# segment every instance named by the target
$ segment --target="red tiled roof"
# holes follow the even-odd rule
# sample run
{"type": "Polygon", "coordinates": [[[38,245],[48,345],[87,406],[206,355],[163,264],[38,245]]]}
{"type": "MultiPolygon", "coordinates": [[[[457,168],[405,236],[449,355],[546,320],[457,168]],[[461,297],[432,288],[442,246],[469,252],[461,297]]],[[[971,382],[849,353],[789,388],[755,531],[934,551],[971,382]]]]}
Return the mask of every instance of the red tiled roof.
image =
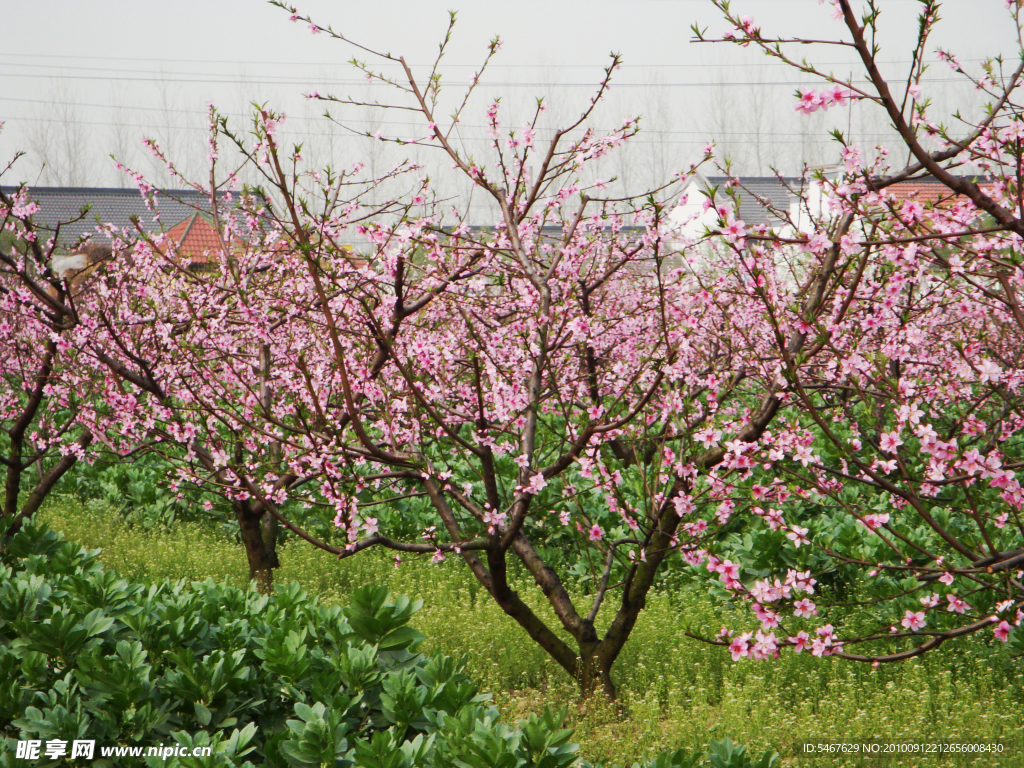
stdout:
{"type": "MultiPolygon", "coordinates": [[[[178,253],[182,256],[187,257],[191,265],[198,266],[205,265],[210,262],[209,253],[219,251],[222,247],[222,241],[216,230],[206,218],[196,212],[167,231],[167,236],[178,243],[178,253]]],[[[243,244],[236,238],[232,238],[231,245],[239,246],[243,244]]]]}
{"type": "MultiPolygon", "coordinates": [[[[927,206],[944,207],[960,202],[964,202],[966,198],[954,192],[939,181],[933,178],[926,178],[907,181],[894,184],[884,190],[882,194],[891,194],[897,207],[908,199],[913,199],[927,206]]],[[[978,185],[985,191],[988,184],[982,183],[978,185]]]]}

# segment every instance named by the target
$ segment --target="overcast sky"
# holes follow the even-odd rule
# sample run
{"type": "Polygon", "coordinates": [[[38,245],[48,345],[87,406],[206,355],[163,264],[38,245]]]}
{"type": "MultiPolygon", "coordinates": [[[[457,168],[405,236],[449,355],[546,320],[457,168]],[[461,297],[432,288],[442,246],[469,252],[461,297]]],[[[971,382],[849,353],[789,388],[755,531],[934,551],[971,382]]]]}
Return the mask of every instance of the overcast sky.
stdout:
{"type": "MultiPolygon", "coordinates": [[[[240,118],[251,101],[266,102],[289,113],[291,127],[325,157],[361,151],[336,142],[336,129],[315,117],[323,109],[300,98],[308,90],[357,95],[367,88],[347,62],[354,50],[288,21],[286,13],[260,0],[120,0],[0,0],[3,22],[0,28],[0,118],[6,122],[0,144],[3,159],[22,148],[30,153],[4,181],[111,186],[119,182],[107,156],[112,153],[135,165],[144,162],[137,148],[142,135],[154,136],[194,165],[203,154],[202,113],[207,101],[240,118]],[[45,154],[50,167],[39,173],[45,154]]],[[[785,163],[807,157],[807,146],[817,147],[824,162],[827,151],[824,121],[799,123],[792,112],[794,88],[807,81],[785,68],[737,47],[691,43],[693,22],[721,34],[727,27],[706,0],[521,0],[515,4],[485,0],[352,2],[319,0],[299,4],[299,9],[369,47],[401,55],[420,68],[433,60],[451,8],[459,16],[444,70],[447,81],[462,86],[482,58],[489,38],[500,34],[505,44],[484,82],[486,97],[501,96],[511,111],[524,110],[534,96],[546,95],[556,118],[575,113],[593,89],[612,50],[625,59],[611,98],[593,122],[599,127],[617,126],[626,115],[644,114],[646,131],[626,165],[651,175],[688,160],[707,140],[716,139],[751,169],[764,173],[770,161],[785,163]],[[749,115],[757,104],[768,113],[753,127],[749,115]]],[[[1014,57],[1015,41],[1002,0],[950,0],[942,8],[943,22],[928,49],[950,48],[967,61],[1002,52],[1014,57]]],[[[829,7],[814,0],[734,0],[733,9],[750,14],[767,33],[834,38],[842,32],[829,7]]],[[[882,58],[892,75],[904,71],[916,29],[914,0],[882,0],[882,58]]],[[[943,65],[930,71],[931,87],[944,99],[970,104],[972,97],[943,65]]],[[[851,57],[841,49],[816,48],[799,52],[844,73],[851,57]]],[[[344,117],[357,129],[378,125],[400,132],[405,128],[392,118],[347,112],[344,117]]],[[[885,124],[853,112],[841,119],[871,142],[885,124]]]]}

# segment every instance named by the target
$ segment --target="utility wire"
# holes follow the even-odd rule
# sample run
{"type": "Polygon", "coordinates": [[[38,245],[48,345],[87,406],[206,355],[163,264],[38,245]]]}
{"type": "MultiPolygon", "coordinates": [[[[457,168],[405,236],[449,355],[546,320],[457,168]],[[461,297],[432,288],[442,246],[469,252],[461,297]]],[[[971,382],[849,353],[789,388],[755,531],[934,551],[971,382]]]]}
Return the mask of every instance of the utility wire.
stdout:
{"type": "MultiPolygon", "coordinates": [[[[324,66],[347,65],[349,61],[285,61],[141,57],[69,54],[0,52],[0,58],[80,59],[84,60],[215,64],[281,66],[324,66]]],[[[767,62],[754,65],[747,63],[733,63],[711,64],[703,63],[651,64],[623,62],[623,68],[711,68],[718,69],[726,67],[790,67],[785,62],[767,62]]],[[[581,64],[553,63],[549,64],[505,64],[493,62],[487,68],[530,68],[547,70],[558,69],[599,69],[605,67],[605,63],[581,64]]],[[[441,63],[443,68],[479,68],[479,63],[441,63]]],[[[898,66],[912,64],[910,60],[877,61],[883,66],[898,66]]],[[[849,67],[852,60],[848,61],[817,63],[818,67],[837,66],[849,67]]],[[[432,67],[431,63],[409,64],[413,67],[432,67]]],[[[962,59],[966,62],[978,63],[985,59],[962,59]]],[[[56,65],[30,65],[35,66],[60,66],[56,65]]]]}
{"type": "MultiPolygon", "coordinates": [[[[69,124],[157,130],[167,129],[206,132],[206,126],[175,125],[171,126],[152,124],[94,121],[75,119],[28,118],[20,117],[14,118],[0,117],[0,122],[56,122],[62,124],[69,124]]],[[[645,140],[641,138],[630,139],[629,145],[639,144],[660,145],[666,144],[683,145],[705,145],[708,140],[720,136],[742,136],[755,135],[755,132],[730,132],[698,131],[687,132],[650,130],[647,134],[691,134],[702,137],[689,140],[645,140]]],[[[830,137],[816,137],[795,132],[771,133],[759,132],[760,136],[770,138],[773,144],[807,144],[811,143],[832,144],[835,140],[830,137]],[[774,136],[803,137],[798,140],[788,141],[775,140],[774,136]]],[[[341,133],[331,133],[320,131],[295,131],[296,137],[313,136],[326,136],[338,138],[369,138],[361,134],[341,133]]],[[[854,139],[881,138],[892,138],[896,133],[857,133],[854,139]]],[[[491,138],[480,136],[469,136],[460,139],[464,142],[492,142],[491,138]]],[[[416,130],[416,125],[409,125],[410,129],[416,130]]],[[[475,126],[482,129],[486,126],[475,126]]],[[[418,142],[427,137],[421,137],[418,142]]]]}
{"type": "MultiPolygon", "coordinates": [[[[230,78],[219,77],[214,73],[178,73],[175,77],[156,70],[139,71],[154,77],[111,76],[58,73],[30,73],[14,72],[4,73],[4,77],[13,78],[117,81],[150,83],[159,82],[242,85],[293,85],[308,86],[347,85],[366,85],[366,79],[339,79],[299,78],[283,76],[276,79],[242,77],[230,78]]],[[[679,83],[611,82],[612,90],[624,88],[693,88],[710,87],[717,88],[751,86],[765,87],[818,85],[821,79],[805,79],[798,81],[785,80],[733,81],[703,81],[679,83]]],[[[554,82],[506,82],[483,80],[480,87],[521,88],[584,88],[595,89],[597,82],[568,83],[554,82]]],[[[963,77],[947,78],[922,78],[922,83],[963,82],[963,77]]],[[[0,67],[16,67],[25,65],[0,63],[0,67]]],[[[122,71],[102,68],[85,68],[103,71],[122,71]]]]}
{"type": "MultiPolygon", "coordinates": [[[[706,137],[712,133],[716,136],[804,136],[801,132],[791,131],[775,132],[753,131],[658,130],[654,128],[642,129],[642,134],[673,135],[689,135],[706,137]]],[[[181,114],[205,118],[207,113],[203,110],[178,109],[157,107],[119,106],[82,102],[58,102],[62,105],[77,107],[86,107],[122,111],[135,110],[151,112],[181,114]]],[[[363,124],[373,126],[395,126],[415,130],[419,123],[404,121],[345,119],[342,124],[363,124]]],[[[298,121],[319,123],[327,119],[323,115],[311,116],[302,116],[288,115],[286,125],[298,121]]],[[[51,100],[19,98],[0,96],[0,101],[9,101],[49,105],[59,103],[51,100]]],[[[152,125],[120,122],[91,122],[82,124],[114,125],[121,127],[153,127],[152,125]]],[[[252,118],[251,113],[241,113],[218,110],[218,114],[228,117],[244,120],[252,118]]],[[[25,120],[65,122],[64,118],[50,118],[42,117],[22,118],[8,118],[13,121],[25,120]]],[[[461,128],[486,130],[488,125],[460,123],[461,128]]],[[[859,134],[860,136],[889,137],[892,133],[880,134],[859,134]]],[[[537,131],[541,134],[554,132],[555,128],[546,129],[542,128],[537,131]]],[[[612,129],[595,128],[600,132],[611,132],[612,129]]],[[[318,135],[334,135],[326,132],[318,135]]],[[[201,130],[194,126],[191,130],[201,130]]],[[[80,122],[75,119],[69,122],[80,122]]]]}

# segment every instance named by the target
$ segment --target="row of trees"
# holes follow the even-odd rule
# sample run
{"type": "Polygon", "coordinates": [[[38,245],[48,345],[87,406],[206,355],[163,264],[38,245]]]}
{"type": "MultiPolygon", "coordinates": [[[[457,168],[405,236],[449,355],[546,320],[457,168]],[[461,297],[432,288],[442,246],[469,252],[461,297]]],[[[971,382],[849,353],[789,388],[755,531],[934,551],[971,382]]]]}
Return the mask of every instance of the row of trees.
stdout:
{"type": "MultiPolygon", "coordinates": [[[[898,89],[878,74],[874,4],[859,18],[840,0],[845,45],[860,55],[867,81],[841,80],[788,57],[790,38],[769,35],[721,3],[733,31],[720,40],[751,46],[823,80],[823,89],[798,94],[807,114],[854,98],[885,111],[913,159],[896,169],[837,135],[846,172],[808,184],[802,218],[778,230],[749,226],[738,218],[738,179],[708,194],[719,225],[697,241],[684,241],[670,215],[694,166],[641,198],[609,198],[586,170],[636,134],[635,120],[604,136],[587,128],[619,64],[615,57],[584,111],[543,145],[535,137],[544,102],[524,126],[504,126],[498,100],[485,113],[493,141],[484,159],[459,144],[457,126],[479,78],[454,103],[442,99],[441,58],[426,78],[417,78],[401,57],[374,52],[282,4],[292,18],[359,51],[364,76],[391,83],[395,109],[420,115],[423,137],[393,139],[437,153],[501,213],[490,230],[471,228],[412,163],[368,179],[358,169],[305,170],[299,148],[279,145],[280,116],[262,107],[244,136],[211,110],[208,181],[179,180],[207,192],[222,241],[213,271],[183,269],[169,238],[113,231],[113,255],[104,265],[68,281],[52,272],[53,245],[33,226],[28,191],[3,196],[1,209],[14,246],[0,255],[0,344],[4,345],[5,512],[17,527],[75,463],[100,448],[126,458],[143,449],[164,456],[180,484],[214,489],[232,503],[254,579],[269,589],[279,527],[344,559],[381,546],[403,556],[462,560],[490,596],[588,692],[600,688],[614,697],[613,667],[661,573],[676,567],[712,579],[720,595],[751,609],[706,641],[729,646],[734,658],[770,658],[787,649],[877,663],[902,659],[985,629],[1019,651],[1024,532],[1020,514],[1021,341],[1022,117],[1015,95],[1022,67],[1002,74],[993,62],[978,83],[992,103],[964,132],[935,123],[918,84],[938,7],[924,2],[910,79],[898,89]],[[926,174],[944,185],[940,200],[894,199],[892,185],[926,174]],[[538,583],[556,623],[512,589],[509,567],[520,567],[538,583]],[[240,166],[223,167],[227,141],[263,187],[239,189],[240,166]],[[352,230],[369,239],[369,252],[356,254],[340,244],[352,230]],[[862,620],[832,623],[852,603],[868,607],[862,620]],[[956,173],[967,164],[984,169],[984,180],[956,173]],[[381,63],[400,66],[404,79],[387,79],[381,63]],[[594,578],[579,590],[580,562],[594,578]],[[331,520],[341,536],[318,533],[331,520]]],[[[160,197],[138,173],[131,175],[157,211],[160,197]]],[[[314,93],[320,101],[353,107],[358,101],[314,93]]],[[[174,174],[174,161],[150,143],[153,154],[174,174]]]]}

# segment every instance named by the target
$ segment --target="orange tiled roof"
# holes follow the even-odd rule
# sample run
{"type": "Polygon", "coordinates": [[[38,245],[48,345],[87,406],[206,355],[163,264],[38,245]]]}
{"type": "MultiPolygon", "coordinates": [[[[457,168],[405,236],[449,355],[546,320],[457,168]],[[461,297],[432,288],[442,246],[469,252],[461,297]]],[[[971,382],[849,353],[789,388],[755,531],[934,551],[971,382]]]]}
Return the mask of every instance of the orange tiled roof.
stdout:
{"type": "MultiPolygon", "coordinates": [[[[167,235],[178,244],[178,251],[180,255],[188,258],[190,264],[194,266],[203,266],[210,262],[209,253],[219,251],[222,247],[222,242],[216,230],[206,218],[196,212],[167,231],[167,235]]],[[[231,245],[242,246],[241,241],[236,238],[232,238],[231,245]]]]}
{"type": "MultiPolygon", "coordinates": [[[[883,193],[892,195],[897,206],[910,199],[915,200],[927,206],[944,207],[960,202],[964,202],[966,198],[954,192],[939,181],[931,177],[896,183],[885,189],[883,193]]],[[[984,192],[989,185],[982,183],[978,184],[984,192]]]]}

